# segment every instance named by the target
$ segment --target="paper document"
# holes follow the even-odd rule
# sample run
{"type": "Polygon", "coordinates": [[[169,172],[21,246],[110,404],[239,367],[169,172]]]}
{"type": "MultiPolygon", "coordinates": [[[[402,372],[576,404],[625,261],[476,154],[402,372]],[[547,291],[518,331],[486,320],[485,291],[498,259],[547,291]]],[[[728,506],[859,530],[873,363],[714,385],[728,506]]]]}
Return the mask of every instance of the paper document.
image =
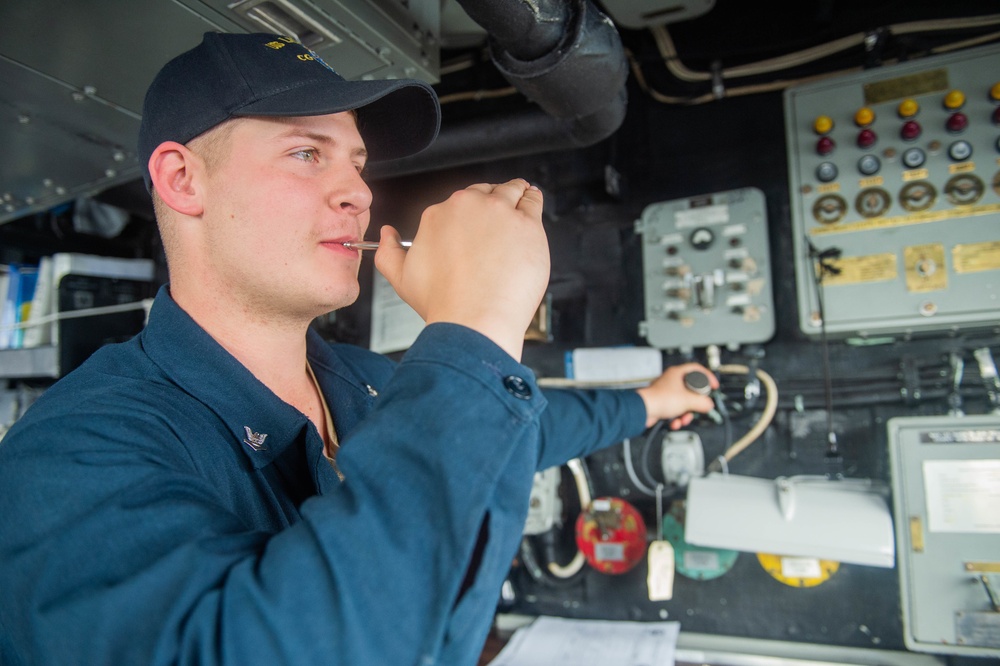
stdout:
{"type": "Polygon", "coordinates": [[[490,666],[673,666],[680,627],[679,622],[639,622],[567,619],[554,617],[539,617],[530,625],[518,630],[490,666]]]}
{"type": "Polygon", "coordinates": [[[922,463],[927,507],[928,529],[933,532],[988,534],[1000,534],[1000,460],[981,459],[977,460],[926,460],[922,463]]]}
{"type": "Polygon", "coordinates": [[[418,314],[399,297],[391,285],[378,271],[374,271],[372,304],[370,350],[379,353],[387,353],[406,350],[411,346],[425,326],[424,322],[418,314]]]}

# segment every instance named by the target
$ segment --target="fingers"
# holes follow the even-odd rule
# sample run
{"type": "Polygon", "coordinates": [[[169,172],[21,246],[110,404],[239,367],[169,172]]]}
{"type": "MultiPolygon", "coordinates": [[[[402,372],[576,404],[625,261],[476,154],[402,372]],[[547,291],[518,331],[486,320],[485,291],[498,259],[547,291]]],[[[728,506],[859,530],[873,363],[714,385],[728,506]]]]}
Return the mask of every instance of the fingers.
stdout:
{"type": "Polygon", "coordinates": [[[489,195],[495,195],[504,199],[518,210],[536,219],[541,219],[544,203],[541,190],[520,178],[516,178],[504,183],[498,184],[481,183],[470,185],[466,189],[489,195]]]}
{"type": "Polygon", "coordinates": [[[403,264],[406,255],[406,251],[400,243],[401,238],[397,230],[388,224],[380,228],[380,245],[374,256],[374,263],[376,268],[397,291],[402,280],[403,264]]]}
{"type": "Polygon", "coordinates": [[[670,420],[669,427],[672,430],[678,430],[689,425],[693,420],[694,416],[693,413],[689,412],[679,417],[670,420]]]}
{"type": "Polygon", "coordinates": [[[399,235],[392,227],[384,227],[374,264],[402,298],[429,324],[445,322],[467,326],[491,339],[514,358],[519,360],[525,332],[543,296],[549,277],[549,249],[542,222],[542,193],[523,179],[513,179],[502,184],[473,184],[424,210],[413,247],[407,252],[399,248],[399,235]]]}
{"type": "Polygon", "coordinates": [[[637,390],[647,406],[647,428],[660,419],[666,420],[671,428],[675,429],[689,425],[694,417],[693,412],[708,413],[715,407],[713,399],[709,396],[698,394],[687,388],[684,382],[684,376],[691,372],[699,372],[705,374],[712,389],[718,389],[719,385],[718,378],[700,363],[689,362],[669,367],[661,376],[657,378],[647,387],[637,390]]]}
{"type": "Polygon", "coordinates": [[[531,186],[524,190],[516,207],[520,210],[536,218],[541,218],[544,204],[542,192],[536,186],[531,186]]]}
{"type": "Polygon", "coordinates": [[[469,185],[466,189],[474,190],[488,194],[490,193],[497,192],[501,194],[506,193],[510,195],[516,194],[518,198],[522,192],[530,187],[529,183],[525,180],[521,178],[516,178],[504,183],[477,183],[469,185]]]}
{"type": "Polygon", "coordinates": [[[525,198],[537,205],[541,205],[541,193],[538,188],[529,184],[525,179],[516,178],[504,183],[496,184],[481,183],[470,185],[465,189],[481,192],[485,194],[493,194],[503,198],[516,207],[520,207],[525,198]]]}

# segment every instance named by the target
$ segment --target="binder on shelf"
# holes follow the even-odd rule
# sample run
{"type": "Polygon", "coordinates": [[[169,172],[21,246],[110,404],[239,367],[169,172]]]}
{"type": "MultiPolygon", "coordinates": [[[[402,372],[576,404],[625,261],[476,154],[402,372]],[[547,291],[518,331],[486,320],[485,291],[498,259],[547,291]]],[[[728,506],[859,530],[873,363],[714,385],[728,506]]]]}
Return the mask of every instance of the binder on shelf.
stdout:
{"type": "Polygon", "coordinates": [[[51,344],[51,327],[45,324],[31,325],[52,313],[53,291],[52,283],[53,271],[53,261],[51,256],[45,256],[40,259],[37,276],[37,280],[29,313],[25,321],[29,326],[23,329],[23,348],[32,348],[51,344]]]}
{"type": "Polygon", "coordinates": [[[0,310],[0,349],[18,349],[22,347],[24,335],[23,329],[17,326],[25,321],[30,311],[38,274],[38,267],[29,265],[13,264],[7,267],[6,287],[3,297],[2,310],[0,310]]]}
{"type": "MultiPolygon", "coordinates": [[[[27,326],[22,329],[0,329],[23,331],[25,349],[0,349],[0,377],[60,377],[75,368],[100,347],[106,344],[125,340],[140,332],[145,323],[145,311],[141,303],[155,293],[155,265],[151,259],[117,258],[75,253],[58,253],[42,260],[38,266],[37,281],[30,307],[23,309],[29,321],[39,322],[36,326],[27,326]],[[66,316],[70,311],[80,311],[78,316],[66,316]],[[81,311],[97,308],[93,313],[81,311]]],[[[5,297],[10,290],[9,283],[6,290],[0,290],[5,297]]]]}
{"type": "Polygon", "coordinates": [[[13,310],[8,311],[7,304],[7,296],[10,284],[10,266],[4,265],[0,265],[0,350],[7,348],[12,330],[9,326],[13,323],[13,310]]]}

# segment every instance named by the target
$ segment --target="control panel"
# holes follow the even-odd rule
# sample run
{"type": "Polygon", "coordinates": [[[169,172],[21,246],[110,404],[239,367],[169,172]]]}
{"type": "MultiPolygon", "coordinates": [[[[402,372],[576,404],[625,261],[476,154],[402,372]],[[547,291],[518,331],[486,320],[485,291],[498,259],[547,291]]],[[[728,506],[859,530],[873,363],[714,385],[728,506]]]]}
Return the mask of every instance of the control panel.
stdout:
{"type": "Polygon", "coordinates": [[[785,114],[800,326],[807,335],[819,335],[824,317],[826,333],[867,337],[1000,324],[1000,48],[993,46],[922,59],[785,90],[785,114]]]}
{"type": "Polygon", "coordinates": [[[775,327],[771,285],[767,217],[763,193],[754,187],[652,204],[646,208],[636,226],[636,232],[642,235],[645,320],[640,323],[640,334],[657,348],[687,350],[712,344],[736,348],[741,344],[765,342],[773,336],[775,327]]]}

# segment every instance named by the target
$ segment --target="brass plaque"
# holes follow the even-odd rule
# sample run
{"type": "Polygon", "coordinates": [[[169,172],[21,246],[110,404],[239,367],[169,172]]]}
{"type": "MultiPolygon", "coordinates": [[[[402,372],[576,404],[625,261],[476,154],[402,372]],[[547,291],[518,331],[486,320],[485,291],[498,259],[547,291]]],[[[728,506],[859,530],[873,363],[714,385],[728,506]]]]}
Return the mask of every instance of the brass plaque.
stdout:
{"type": "Polygon", "coordinates": [[[964,569],[970,572],[993,573],[1000,573],[1000,562],[975,562],[971,561],[964,563],[964,569]]]}
{"type": "Polygon", "coordinates": [[[945,263],[945,250],[942,243],[932,243],[915,246],[904,247],[904,266],[907,290],[916,293],[943,290],[947,288],[947,273],[945,263]]]}
{"type": "Polygon", "coordinates": [[[949,88],[947,70],[943,69],[930,70],[864,85],[863,90],[866,104],[877,104],[891,100],[917,96],[933,92],[944,91],[949,88]]]}
{"type": "Polygon", "coordinates": [[[925,168],[904,171],[902,177],[904,182],[908,182],[916,180],[922,180],[927,179],[930,172],[925,168]]]}
{"type": "Polygon", "coordinates": [[[946,220],[967,218],[1000,213],[1000,203],[983,204],[963,206],[959,209],[943,210],[928,210],[897,216],[873,218],[823,227],[815,227],[809,230],[810,235],[851,232],[861,232],[907,225],[946,221],[946,220]]]}
{"type": "Polygon", "coordinates": [[[952,250],[952,259],[955,273],[968,273],[1000,269],[1000,241],[989,241],[980,243],[958,244],[952,250]]]}
{"type": "Polygon", "coordinates": [[[919,553],[923,552],[924,548],[924,542],[922,524],[921,518],[917,516],[911,516],[909,521],[911,542],[913,551],[919,553]]]}
{"type": "Polygon", "coordinates": [[[898,276],[898,271],[895,253],[884,253],[880,254],[854,257],[844,257],[826,262],[831,266],[840,270],[840,274],[823,273],[823,284],[828,286],[835,285],[844,285],[895,280],[898,276]]]}

